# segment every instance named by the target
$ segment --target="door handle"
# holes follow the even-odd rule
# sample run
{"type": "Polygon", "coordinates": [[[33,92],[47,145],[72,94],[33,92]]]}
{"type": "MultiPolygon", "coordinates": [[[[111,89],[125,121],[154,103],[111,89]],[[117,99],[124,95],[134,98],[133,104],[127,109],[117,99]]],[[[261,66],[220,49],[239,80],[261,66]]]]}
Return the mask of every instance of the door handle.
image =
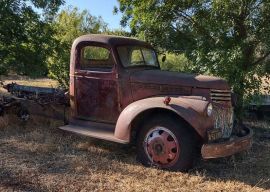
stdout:
{"type": "Polygon", "coordinates": [[[78,75],[76,76],[75,77],[76,80],[81,79],[85,79],[87,77],[83,75],[78,75]]]}

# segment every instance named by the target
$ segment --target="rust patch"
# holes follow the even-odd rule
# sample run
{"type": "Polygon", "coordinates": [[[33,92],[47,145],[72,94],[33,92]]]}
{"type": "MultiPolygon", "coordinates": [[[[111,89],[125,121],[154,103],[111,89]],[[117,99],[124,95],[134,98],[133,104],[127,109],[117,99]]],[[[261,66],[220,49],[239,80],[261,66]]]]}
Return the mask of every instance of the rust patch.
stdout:
{"type": "Polygon", "coordinates": [[[252,137],[253,133],[251,129],[245,128],[246,134],[245,136],[239,137],[234,138],[234,139],[223,142],[217,143],[208,144],[204,144],[201,150],[202,157],[205,159],[217,158],[230,156],[239,152],[247,150],[251,147],[252,143],[252,137]]]}

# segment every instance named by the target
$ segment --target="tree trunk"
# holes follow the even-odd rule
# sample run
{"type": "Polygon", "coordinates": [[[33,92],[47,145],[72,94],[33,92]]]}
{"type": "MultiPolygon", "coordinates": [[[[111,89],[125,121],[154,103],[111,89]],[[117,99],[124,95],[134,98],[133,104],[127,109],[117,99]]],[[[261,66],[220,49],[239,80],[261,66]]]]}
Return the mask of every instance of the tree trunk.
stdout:
{"type": "Polygon", "coordinates": [[[245,77],[243,74],[239,79],[239,84],[238,86],[234,88],[234,93],[236,94],[237,98],[237,102],[235,108],[235,112],[236,118],[239,123],[242,123],[243,122],[244,112],[244,97],[245,91],[244,87],[245,77]]]}

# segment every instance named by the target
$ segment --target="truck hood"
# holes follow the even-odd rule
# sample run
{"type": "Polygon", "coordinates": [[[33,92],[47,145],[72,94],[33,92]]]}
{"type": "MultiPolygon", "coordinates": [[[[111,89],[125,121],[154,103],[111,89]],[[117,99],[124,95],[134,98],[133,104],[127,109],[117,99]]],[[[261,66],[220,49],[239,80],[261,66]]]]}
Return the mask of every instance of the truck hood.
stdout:
{"type": "Polygon", "coordinates": [[[136,71],[131,74],[130,79],[131,83],[145,83],[169,85],[177,85],[187,87],[195,87],[202,88],[228,90],[230,88],[228,84],[224,79],[216,77],[211,76],[199,75],[187,74],[185,73],[173,72],[158,70],[144,70],[140,71],[136,71]]]}

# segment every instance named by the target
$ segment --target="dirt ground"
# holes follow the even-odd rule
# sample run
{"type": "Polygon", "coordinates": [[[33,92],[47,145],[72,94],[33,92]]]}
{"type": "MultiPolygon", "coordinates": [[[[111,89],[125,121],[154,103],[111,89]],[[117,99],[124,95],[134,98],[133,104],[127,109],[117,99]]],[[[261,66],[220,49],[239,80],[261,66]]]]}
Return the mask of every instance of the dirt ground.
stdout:
{"type": "MultiPolygon", "coordinates": [[[[194,169],[187,173],[173,172],[165,171],[152,168],[146,168],[136,161],[134,148],[123,145],[112,143],[64,132],[56,128],[63,123],[43,118],[32,116],[28,123],[21,122],[15,116],[9,115],[10,116],[0,117],[0,191],[66,191],[70,192],[77,191],[190,191],[202,192],[207,191],[270,191],[270,122],[247,121],[246,124],[254,129],[254,143],[251,150],[232,157],[206,161],[200,160],[194,169]]],[[[44,79],[45,84],[49,83],[44,79]]],[[[39,81],[36,85],[40,85],[39,81]]]]}

